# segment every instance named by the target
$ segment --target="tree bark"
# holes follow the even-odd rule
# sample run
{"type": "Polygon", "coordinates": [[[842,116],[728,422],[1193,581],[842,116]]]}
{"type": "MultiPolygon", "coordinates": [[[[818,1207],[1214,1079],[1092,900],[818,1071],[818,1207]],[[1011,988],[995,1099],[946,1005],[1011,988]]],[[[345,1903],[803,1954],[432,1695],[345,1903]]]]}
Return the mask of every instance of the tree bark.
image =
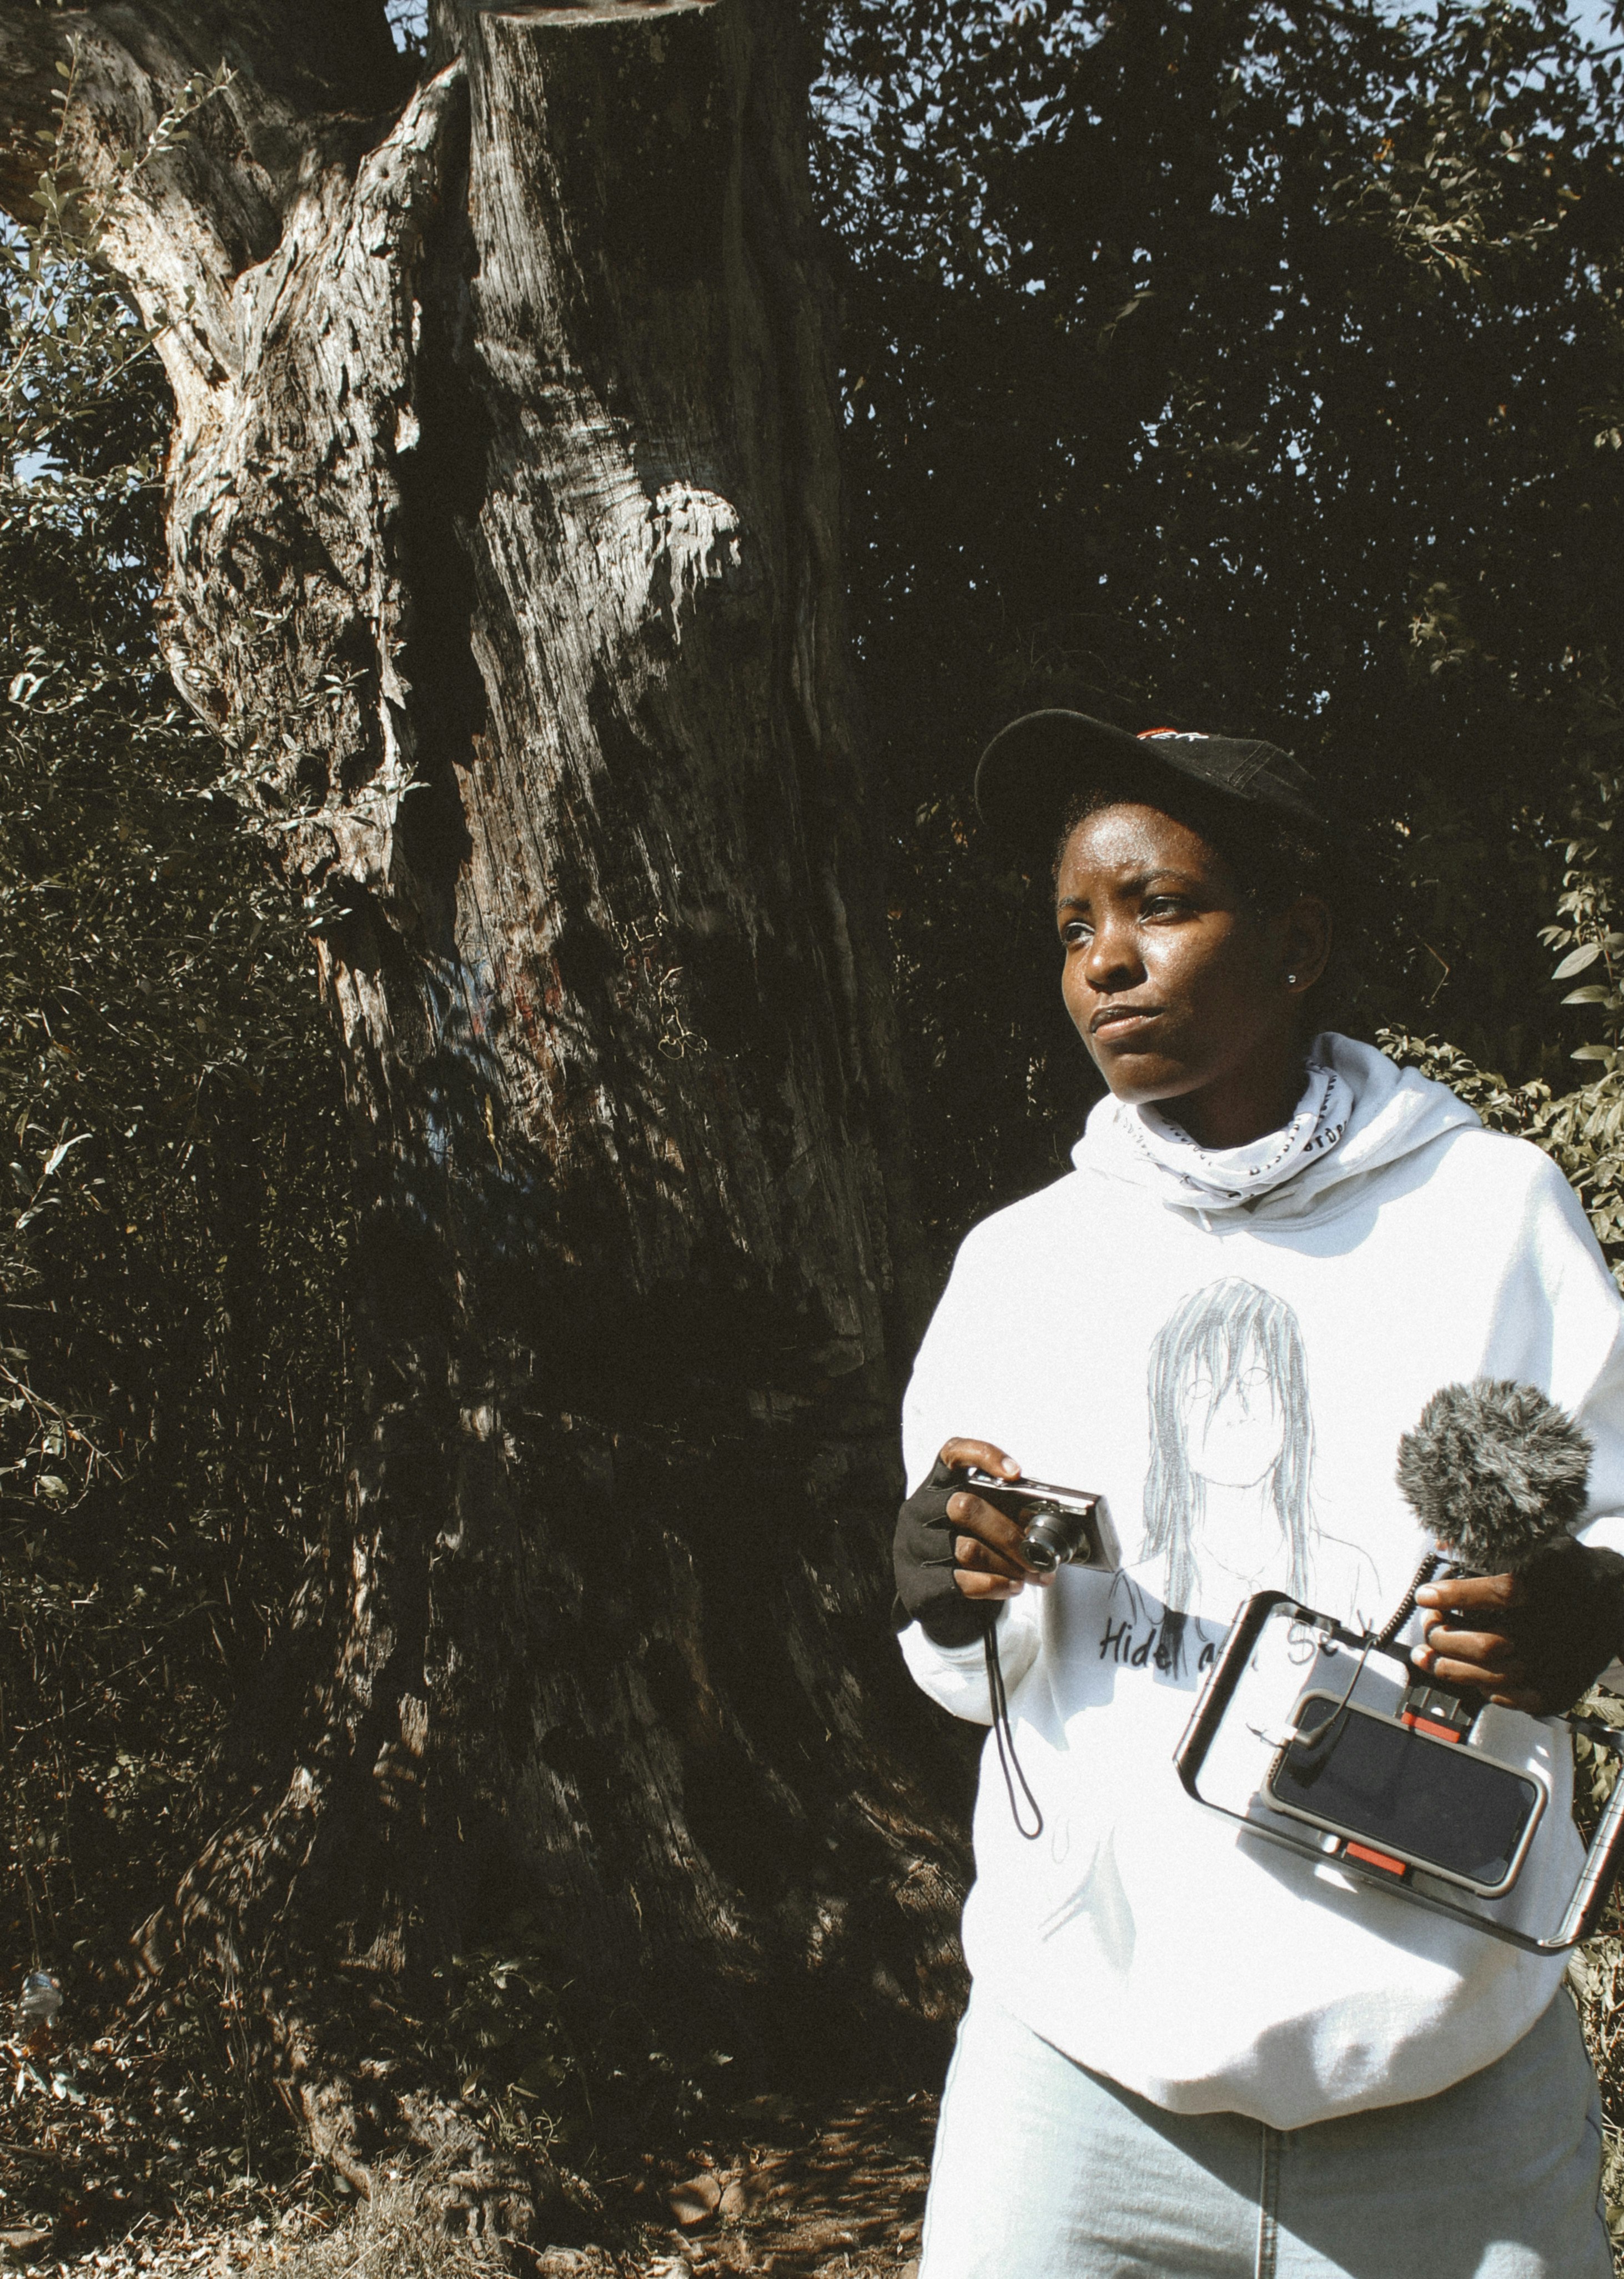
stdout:
{"type": "Polygon", "coordinates": [[[823,2039],[943,2016],[957,1989],[958,1771],[905,1685],[886,1621],[896,1389],[921,1317],[872,802],[843,635],[831,320],[808,206],[802,32],[789,0],[595,0],[583,6],[440,6],[425,81],[404,98],[379,7],[174,0],[51,12],[0,5],[0,189],[24,211],[57,59],[78,42],[65,144],[93,189],[117,181],[103,246],[154,326],[176,395],[164,633],[179,687],[224,740],[229,784],[312,907],[355,1109],[362,1179],[358,1354],[365,1426],[349,1521],[234,1746],[253,1790],[147,1938],[154,1968],[175,1942],[264,1998],[319,2147],[352,2165],[434,2106],[433,2057],[364,2079],[381,2004],[425,2014],[440,1966],[527,1910],[561,1976],[723,2035],[763,2024],[823,2039]],[[195,111],[188,140],[118,174],[191,77],[224,57],[234,76],[195,111]]]}

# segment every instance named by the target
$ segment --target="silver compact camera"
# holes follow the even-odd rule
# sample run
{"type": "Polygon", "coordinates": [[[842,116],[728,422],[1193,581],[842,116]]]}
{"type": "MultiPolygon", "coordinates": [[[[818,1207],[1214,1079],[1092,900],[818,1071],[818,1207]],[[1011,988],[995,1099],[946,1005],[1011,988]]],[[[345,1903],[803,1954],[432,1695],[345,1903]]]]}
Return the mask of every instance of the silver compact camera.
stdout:
{"type": "Polygon", "coordinates": [[[1104,1498],[1094,1492],[1022,1478],[1012,1481],[972,1466],[965,1473],[965,1487],[1015,1520],[1023,1528],[1024,1554],[1030,1565],[1045,1574],[1067,1562],[1113,1569],[1121,1565],[1121,1555],[1104,1498]]]}

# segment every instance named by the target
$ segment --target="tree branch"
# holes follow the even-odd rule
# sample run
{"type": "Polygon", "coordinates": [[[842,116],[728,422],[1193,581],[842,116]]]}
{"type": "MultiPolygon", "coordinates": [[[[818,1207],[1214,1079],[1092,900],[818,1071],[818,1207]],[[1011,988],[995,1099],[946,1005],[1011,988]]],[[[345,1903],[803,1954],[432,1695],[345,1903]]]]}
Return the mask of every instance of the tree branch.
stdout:
{"type": "Polygon", "coordinates": [[[50,10],[11,3],[0,6],[0,205],[24,220],[39,218],[41,175],[52,158],[48,142],[61,125],[60,157],[84,184],[89,205],[107,217],[101,253],[129,286],[150,323],[172,328],[165,358],[180,394],[193,377],[213,381],[239,369],[229,288],[243,270],[274,252],[294,205],[328,171],[348,178],[409,93],[413,73],[394,49],[380,0],[170,0],[170,4],[50,10]],[[153,141],[189,87],[225,65],[231,82],[199,108],[173,148],[153,141]],[[64,65],[72,71],[72,98],[63,117],[64,65]]]}

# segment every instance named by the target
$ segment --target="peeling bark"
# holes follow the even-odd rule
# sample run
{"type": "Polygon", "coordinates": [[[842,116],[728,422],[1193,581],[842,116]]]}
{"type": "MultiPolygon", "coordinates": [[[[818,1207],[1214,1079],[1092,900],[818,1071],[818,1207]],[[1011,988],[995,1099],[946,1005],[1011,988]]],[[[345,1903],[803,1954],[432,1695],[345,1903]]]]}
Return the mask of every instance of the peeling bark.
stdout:
{"type": "Polygon", "coordinates": [[[441,5],[428,77],[402,102],[374,7],[155,4],[50,12],[0,5],[0,185],[15,207],[57,56],[80,40],[70,142],[93,183],[150,133],[180,85],[225,54],[236,76],[199,111],[194,141],[124,177],[103,249],[157,328],[177,399],[164,632],[179,687],[225,742],[230,787],[323,917],[318,955],[342,1034],[365,1191],[359,1354],[367,1431],[341,1541],[237,1745],[255,1789],[148,1938],[152,1968],[177,1941],[266,1995],[317,2142],[353,2165],[402,2125],[446,2134],[431,2062],[363,2083],[343,2002],[427,1987],[434,1963],[525,1906],[550,1924],[562,1971],[655,2004],[828,2033],[862,2012],[885,2034],[944,2012],[957,1988],[955,1782],[904,1684],[885,1620],[897,1380],[920,1315],[872,807],[843,642],[830,326],[807,198],[800,27],[787,0],[604,0],[578,7],[441,5]]]}

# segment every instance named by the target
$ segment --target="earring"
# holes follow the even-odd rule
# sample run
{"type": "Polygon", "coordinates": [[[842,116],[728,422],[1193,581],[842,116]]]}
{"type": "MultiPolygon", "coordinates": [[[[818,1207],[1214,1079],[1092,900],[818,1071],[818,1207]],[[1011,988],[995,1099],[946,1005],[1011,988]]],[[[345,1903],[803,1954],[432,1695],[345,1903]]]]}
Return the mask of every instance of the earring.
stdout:
{"type": "Polygon", "coordinates": [[[1298,978],[1296,972],[1287,972],[1285,978],[1288,986],[1295,986],[1298,978]]]}

